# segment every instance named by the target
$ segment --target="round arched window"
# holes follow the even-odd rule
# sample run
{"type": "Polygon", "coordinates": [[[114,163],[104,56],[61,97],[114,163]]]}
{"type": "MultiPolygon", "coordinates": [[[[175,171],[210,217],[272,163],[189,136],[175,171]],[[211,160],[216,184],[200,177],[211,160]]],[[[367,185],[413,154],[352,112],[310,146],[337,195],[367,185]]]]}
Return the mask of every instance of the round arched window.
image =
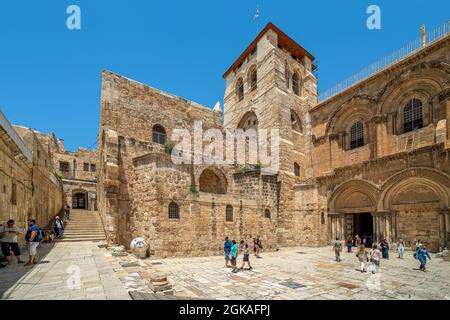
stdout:
{"type": "Polygon", "coordinates": [[[166,142],[166,132],[164,128],[160,125],[155,125],[152,130],[152,137],[153,143],[164,145],[166,142]]]}

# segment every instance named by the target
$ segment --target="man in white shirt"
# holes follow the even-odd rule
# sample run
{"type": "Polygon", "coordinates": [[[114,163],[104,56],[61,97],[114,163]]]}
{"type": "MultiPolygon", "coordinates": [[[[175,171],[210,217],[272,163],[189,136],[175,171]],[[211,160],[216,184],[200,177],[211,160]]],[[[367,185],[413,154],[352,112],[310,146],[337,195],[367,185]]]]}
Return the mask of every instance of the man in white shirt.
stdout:
{"type": "Polygon", "coordinates": [[[20,232],[18,228],[15,224],[14,220],[9,220],[6,226],[1,227],[0,232],[1,244],[1,248],[2,252],[6,259],[8,264],[11,264],[11,251],[13,251],[18,263],[24,263],[20,257],[21,253],[20,252],[20,248],[18,242],[18,236],[20,232]]]}

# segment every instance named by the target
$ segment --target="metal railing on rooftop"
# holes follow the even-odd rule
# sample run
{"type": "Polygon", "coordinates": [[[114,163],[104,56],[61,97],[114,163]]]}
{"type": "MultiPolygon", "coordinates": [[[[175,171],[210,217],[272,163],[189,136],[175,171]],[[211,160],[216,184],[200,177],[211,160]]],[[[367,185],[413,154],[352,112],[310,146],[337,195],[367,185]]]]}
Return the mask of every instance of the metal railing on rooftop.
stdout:
{"type": "Polygon", "coordinates": [[[428,32],[422,36],[408,43],[382,59],[361,70],[355,74],[323,92],[319,96],[319,102],[322,102],[336,95],[350,87],[389,67],[399,61],[425,47],[444,37],[450,33],[450,20],[428,32]]]}
{"type": "Polygon", "coordinates": [[[6,133],[12,140],[16,145],[20,151],[28,160],[28,161],[32,162],[32,153],[21,138],[14,129],[12,125],[3,113],[1,109],[0,111],[0,126],[4,129],[6,133]]]}

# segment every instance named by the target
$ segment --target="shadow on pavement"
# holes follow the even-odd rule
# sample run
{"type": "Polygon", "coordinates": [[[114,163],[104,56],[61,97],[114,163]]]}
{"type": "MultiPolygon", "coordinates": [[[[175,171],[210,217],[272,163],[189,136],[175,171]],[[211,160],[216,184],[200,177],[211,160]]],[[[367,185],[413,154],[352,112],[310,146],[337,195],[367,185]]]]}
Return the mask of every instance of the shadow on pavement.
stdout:
{"type": "MultiPolygon", "coordinates": [[[[43,243],[39,245],[38,250],[38,254],[39,264],[32,266],[24,266],[24,264],[17,264],[17,261],[15,257],[12,257],[12,262],[4,268],[0,268],[0,299],[7,299],[10,295],[12,293],[7,291],[11,289],[21,285],[30,285],[30,288],[36,284],[39,280],[39,278],[27,277],[27,275],[33,272],[40,265],[49,263],[51,261],[45,260],[45,259],[56,243],[52,242],[53,243],[43,243]]],[[[25,246],[21,251],[22,255],[21,256],[22,260],[27,261],[29,257],[28,252],[25,246]]],[[[2,259],[1,263],[6,265],[6,260],[2,259]]]]}

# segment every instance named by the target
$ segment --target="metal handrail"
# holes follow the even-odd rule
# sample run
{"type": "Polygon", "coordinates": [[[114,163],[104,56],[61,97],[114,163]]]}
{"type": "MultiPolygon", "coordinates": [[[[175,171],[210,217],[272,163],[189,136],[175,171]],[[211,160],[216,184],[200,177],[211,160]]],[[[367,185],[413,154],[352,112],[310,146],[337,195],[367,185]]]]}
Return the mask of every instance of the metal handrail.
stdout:
{"type": "Polygon", "coordinates": [[[444,37],[450,33],[450,21],[448,21],[430,31],[423,36],[410,42],[383,58],[365,68],[334,86],[319,94],[319,102],[322,102],[336,95],[350,87],[357,84],[375,74],[391,66],[400,60],[410,55],[444,37]]]}

